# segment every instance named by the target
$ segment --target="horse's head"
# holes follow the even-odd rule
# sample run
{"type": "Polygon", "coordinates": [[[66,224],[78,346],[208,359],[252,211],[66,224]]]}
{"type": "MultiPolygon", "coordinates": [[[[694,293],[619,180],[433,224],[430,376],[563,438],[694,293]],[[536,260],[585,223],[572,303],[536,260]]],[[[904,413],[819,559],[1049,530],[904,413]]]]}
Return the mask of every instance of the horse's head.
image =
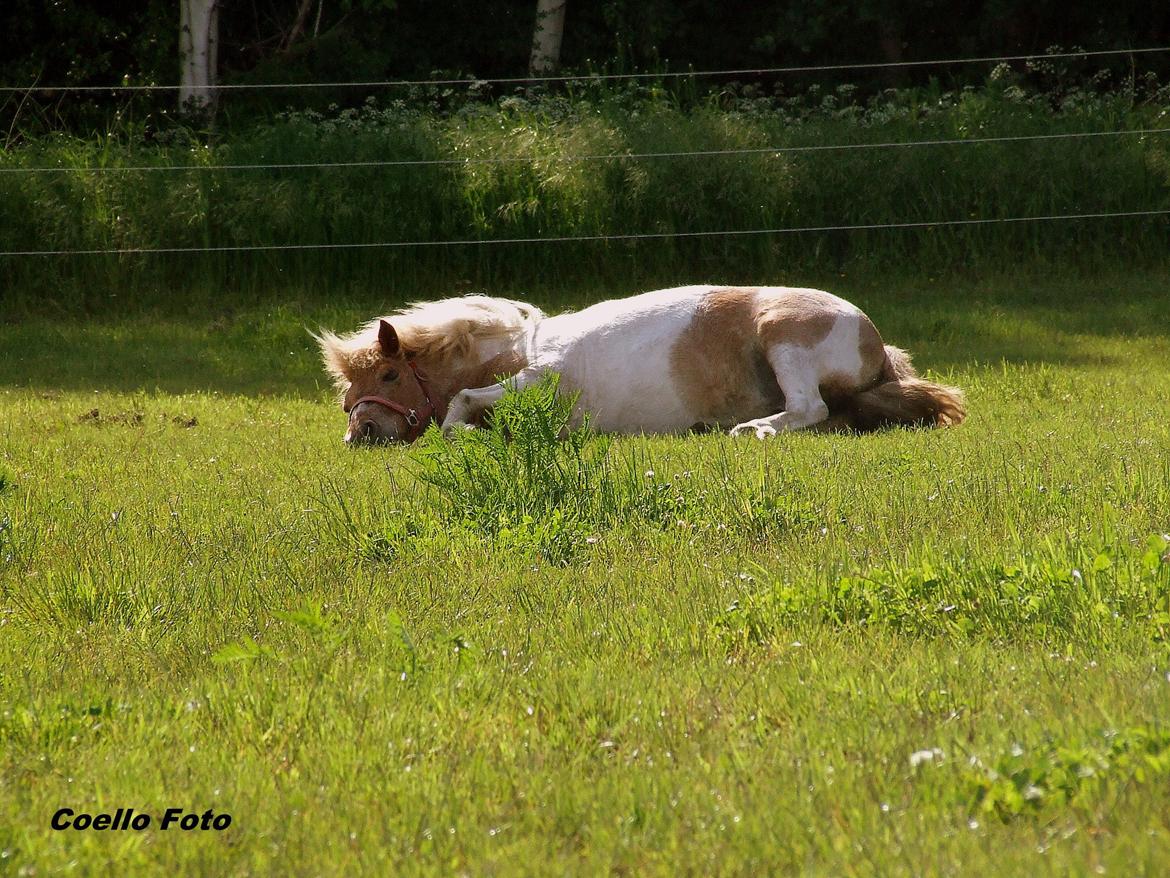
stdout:
{"type": "Polygon", "coordinates": [[[424,377],[420,375],[408,351],[403,349],[393,325],[385,320],[379,320],[374,341],[358,344],[356,339],[342,339],[327,332],[318,337],[326,367],[332,375],[341,393],[342,408],[348,415],[348,427],[343,440],[347,443],[412,442],[425,429],[434,412],[424,377]]]}

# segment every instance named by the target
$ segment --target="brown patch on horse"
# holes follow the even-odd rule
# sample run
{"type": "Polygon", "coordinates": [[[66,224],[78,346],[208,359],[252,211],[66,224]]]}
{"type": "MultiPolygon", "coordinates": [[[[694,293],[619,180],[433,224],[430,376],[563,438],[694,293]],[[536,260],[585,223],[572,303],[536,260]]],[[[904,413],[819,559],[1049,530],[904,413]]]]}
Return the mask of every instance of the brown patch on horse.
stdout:
{"type": "Polygon", "coordinates": [[[732,423],[743,419],[744,411],[757,411],[759,417],[776,410],[782,403],[782,397],[773,372],[766,359],[756,327],[758,289],[729,287],[712,290],[702,298],[689,325],[675,342],[671,354],[671,369],[675,387],[698,421],[709,423],[732,423]]]}
{"type": "Polygon", "coordinates": [[[883,372],[887,361],[887,354],[883,339],[873,323],[867,315],[859,311],[860,322],[858,343],[861,360],[861,372],[864,383],[875,382],[879,379],[883,372]]]}
{"type": "Polygon", "coordinates": [[[836,300],[821,292],[812,290],[787,290],[761,304],[755,320],[756,330],[766,349],[781,343],[811,349],[821,342],[832,330],[840,314],[840,307],[836,300]]]}
{"type": "Polygon", "coordinates": [[[853,395],[863,388],[856,376],[843,373],[833,373],[821,379],[819,386],[819,391],[823,399],[832,409],[836,401],[844,400],[853,395]]]}

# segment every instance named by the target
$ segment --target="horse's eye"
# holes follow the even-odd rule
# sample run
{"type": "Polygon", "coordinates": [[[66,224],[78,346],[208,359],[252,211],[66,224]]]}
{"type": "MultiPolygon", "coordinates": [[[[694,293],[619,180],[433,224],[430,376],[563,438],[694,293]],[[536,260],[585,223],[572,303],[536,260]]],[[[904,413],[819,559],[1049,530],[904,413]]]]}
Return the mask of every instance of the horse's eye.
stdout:
{"type": "Polygon", "coordinates": [[[398,379],[398,371],[392,369],[383,375],[382,380],[385,382],[392,382],[398,379]]]}

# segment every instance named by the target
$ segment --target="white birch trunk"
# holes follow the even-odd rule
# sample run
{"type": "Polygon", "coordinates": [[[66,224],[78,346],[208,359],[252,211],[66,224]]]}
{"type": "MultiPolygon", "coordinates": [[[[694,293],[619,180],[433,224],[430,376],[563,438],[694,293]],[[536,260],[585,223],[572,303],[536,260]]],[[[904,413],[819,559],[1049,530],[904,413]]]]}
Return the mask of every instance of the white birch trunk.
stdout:
{"type": "Polygon", "coordinates": [[[537,0],[537,8],[532,51],[530,62],[530,73],[535,76],[553,72],[559,65],[567,0],[537,0]]]}
{"type": "Polygon", "coordinates": [[[180,0],[180,51],[181,73],[179,96],[179,110],[214,112],[217,94],[215,89],[218,54],[218,0],[180,0]]]}

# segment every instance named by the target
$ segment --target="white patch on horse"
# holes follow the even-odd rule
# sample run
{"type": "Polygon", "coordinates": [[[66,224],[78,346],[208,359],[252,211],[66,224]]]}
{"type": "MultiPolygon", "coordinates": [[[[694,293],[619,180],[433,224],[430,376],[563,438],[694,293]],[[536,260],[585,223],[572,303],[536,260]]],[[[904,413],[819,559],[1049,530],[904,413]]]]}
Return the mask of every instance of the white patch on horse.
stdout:
{"type": "Polygon", "coordinates": [[[600,303],[573,315],[565,315],[543,345],[537,365],[560,371],[566,387],[580,392],[577,408],[590,413],[595,428],[607,432],[640,433],[672,432],[689,427],[693,420],[687,406],[669,380],[672,345],[691,321],[701,288],[695,286],[600,303]],[[557,366],[546,366],[546,355],[555,351],[557,366]]]}
{"type": "Polygon", "coordinates": [[[848,309],[839,314],[830,332],[816,347],[814,355],[820,367],[822,378],[836,375],[850,378],[856,381],[861,381],[862,359],[860,345],[861,312],[849,305],[848,309]]]}

